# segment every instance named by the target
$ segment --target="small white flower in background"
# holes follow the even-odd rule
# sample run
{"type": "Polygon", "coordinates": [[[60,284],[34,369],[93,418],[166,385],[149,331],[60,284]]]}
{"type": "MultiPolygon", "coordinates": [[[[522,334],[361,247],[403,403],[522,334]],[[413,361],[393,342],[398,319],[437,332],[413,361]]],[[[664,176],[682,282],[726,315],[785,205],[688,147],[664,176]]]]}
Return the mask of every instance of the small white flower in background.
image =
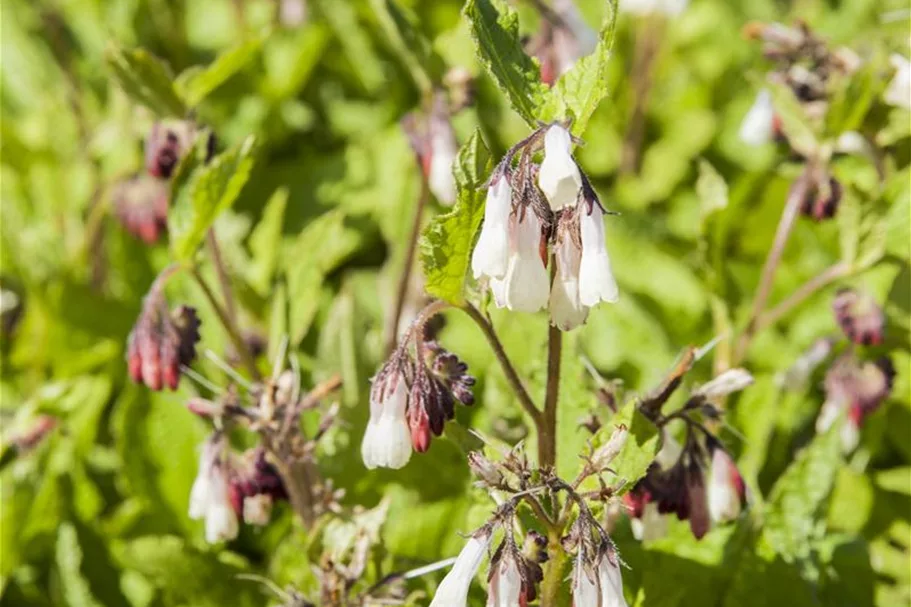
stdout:
{"type": "Polygon", "coordinates": [[[564,331],[570,330],[584,323],[588,314],[588,308],[580,303],[579,296],[579,272],[581,260],[581,251],[567,234],[556,244],[555,255],[557,273],[552,284],[549,306],[551,321],[553,325],[564,331]]]}
{"type": "Polygon", "coordinates": [[[492,570],[489,579],[489,585],[487,607],[515,607],[521,604],[523,582],[516,558],[507,551],[492,570]]]}
{"type": "Polygon", "coordinates": [[[580,217],[580,226],[582,250],[579,274],[579,297],[582,305],[591,307],[602,301],[613,303],[619,300],[618,288],[613,275],[605,241],[605,234],[603,220],[603,211],[596,201],[592,206],[591,213],[586,213],[584,206],[579,209],[580,217]]]}
{"type": "Polygon", "coordinates": [[[573,0],[554,0],[553,5],[553,10],[562,20],[562,27],[554,28],[552,45],[556,63],[556,76],[558,77],[569,71],[579,59],[594,52],[598,41],[598,33],[585,22],[573,0]]]}
{"type": "Polygon", "coordinates": [[[458,146],[455,133],[450,120],[449,111],[442,96],[438,97],[440,103],[436,103],[429,120],[429,146],[430,162],[427,174],[428,184],[430,190],[440,203],[449,206],[455,203],[457,192],[456,185],[453,173],[453,166],[458,153],[458,146]]]}
{"type": "Polygon", "coordinates": [[[693,392],[694,396],[700,396],[708,400],[726,396],[735,392],[741,391],[752,384],[754,380],[752,375],[744,369],[740,368],[735,368],[725,371],[693,392]]]}
{"type": "Polygon", "coordinates": [[[444,578],[440,584],[429,607],[466,607],[469,588],[486,554],[492,538],[492,533],[490,529],[484,528],[471,536],[460,552],[451,570],[444,578]]]}
{"type": "Polygon", "coordinates": [[[509,218],[511,210],[511,189],[507,175],[503,175],[496,178],[491,184],[487,193],[483,223],[477,244],[473,252],[471,265],[474,278],[478,279],[484,276],[491,278],[499,279],[505,276],[508,265],[509,254],[508,231],[509,218]]]}
{"type": "Polygon", "coordinates": [[[758,146],[768,143],[773,139],[774,131],[775,112],[770,91],[762,88],[758,93],[754,102],[742,121],[739,132],[740,139],[746,144],[752,146],[758,146]]]}
{"type": "Polygon", "coordinates": [[[397,469],[406,465],[410,459],[412,452],[411,436],[406,418],[408,391],[404,377],[399,368],[386,367],[380,371],[371,389],[370,400],[370,416],[361,447],[362,458],[366,467],[370,469],[385,467],[397,469]]]}
{"type": "Polygon", "coordinates": [[[630,519],[631,530],[635,539],[644,542],[649,542],[662,538],[667,534],[668,518],[659,512],[657,503],[653,502],[649,502],[644,506],[640,517],[630,519]]]}
{"type": "Polygon", "coordinates": [[[746,496],[744,481],[732,458],[721,448],[715,448],[712,457],[709,483],[707,488],[709,513],[713,522],[720,523],[736,519],[740,514],[746,496]]]}
{"type": "Polygon", "coordinates": [[[908,109],[911,108],[911,63],[909,59],[897,54],[890,55],[890,63],[896,71],[886,90],[883,94],[883,99],[887,104],[908,109]]]}
{"type": "Polygon", "coordinates": [[[273,502],[271,495],[263,493],[243,498],[243,519],[245,523],[258,526],[264,526],[268,524],[270,520],[273,502]]]}
{"type": "Polygon", "coordinates": [[[191,490],[189,505],[189,517],[194,520],[205,519],[205,539],[210,543],[233,539],[237,536],[239,529],[238,518],[231,501],[230,489],[221,457],[223,444],[219,437],[206,442],[200,460],[198,473],[191,490]]]}
{"type": "Polygon", "coordinates": [[[509,245],[509,259],[506,273],[503,279],[491,279],[490,284],[497,306],[524,312],[535,312],[547,306],[550,287],[548,273],[541,257],[542,226],[540,220],[531,209],[526,209],[522,218],[521,211],[510,216],[508,233],[509,245]]]}
{"type": "Polygon", "coordinates": [[[600,595],[598,576],[592,572],[588,571],[583,562],[583,551],[580,550],[575,563],[572,576],[572,594],[574,607],[599,607],[600,595]]]}
{"type": "Polygon", "coordinates": [[[620,10],[626,12],[637,15],[659,14],[663,14],[667,16],[677,16],[685,10],[690,0],[621,0],[619,6],[620,10]]]}
{"type": "Polygon", "coordinates": [[[578,167],[572,156],[572,139],[570,133],[561,125],[555,124],[546,131],[544,139],[544,157],[541,164],[538,179],[539,184],[552,209],[556,211],[568,206],[575,206],[582,183],[582,178],[578,167]]]}

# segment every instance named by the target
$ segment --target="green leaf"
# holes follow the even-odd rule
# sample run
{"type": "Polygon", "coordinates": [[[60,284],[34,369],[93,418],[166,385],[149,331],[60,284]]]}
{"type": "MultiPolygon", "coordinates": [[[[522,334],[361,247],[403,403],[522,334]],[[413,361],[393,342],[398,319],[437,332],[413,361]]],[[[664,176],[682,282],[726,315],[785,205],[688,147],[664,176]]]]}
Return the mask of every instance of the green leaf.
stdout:
{"type": "Polygon", "coordinates": [[[233,204],[247,181],[254,163],[255,140],[251,135],[238,145],[216,157],[208,164],[197,168],[188,176],[185,184],[175,190],[172,196],[172,204],[169,214],[169,232],[173,256],[180,261],[187,261],[191,259],[218,215],[233,204]]]}
{"type": "Polygon", "coordinates": [[[523,51],[518,16],[512,8],[498,0],[469,0],[462,11],[469,21],[470,29],[480,61],[507,97],[513,109],[521,115],[529,125],[536,126],[538,111],[547,90],[540,79],[540,70],[535,61],[523,51]]]}
{"type": "Polygon", "coordinates": [[[549,121],[573,118],[572,133],[578,136],[582,136],[592,115],[600,103],[608,94],[608,65],[611,57],[615,35],[617,11],[617,0],[609,0],[605,4],[607,12],[599,34],[599,41],[593,53],[578,60],[571,70],[560,77],[551,90],[546,92],[538,114],[541,120],[549,121]]]}
{"type": "Polygon", "coordinates": [[[206,97],[249,63],[259,51],[264,39],[262,35],[241,43],[223,52],[209,65],[205,67],[195,66],[186,70],[179,75],[174,84],[178,92],[188,106],[192,108],[197,105],[206,97]]]}
{"type": "Polygon", "coordinates": [[[429,91],[432,87],[431,79],[427,71],[433,65],[439,63],[439,59],[434,54],[430,43],[413,22],[406,15],[398,4],[393,0],[371,0],[371,4],[383,30],[401,59],[410,72],[418,88],[423,91],[429,91]]]}
{"type": "Polygon", "coordinates": [[[351,66],[364,88],[371,93],[377,90],[384,84],[383,67],[379,60],[368,32],[364,25],[359,21],[356,7],[353,3],[334,0],[319,0],[314,3],[333,31],[341,46],[351,66]]]}
{"type": "Polygon", "coordinates": [[[135,101],[144,105],[161,117],[185,117],[187,110],[174,89],[171,74],[163,62],[141,49],[123,49],[116,46],[110,46],[105,53],[107,63],[123,91],[135,101]]]}
{"type": "Polygon", "coordinates": [[[419,244],[425,279],[425,289],[430,295],[457,305],[464,301],[463,290],[469,267],[474,236],[483,218],[486,191],[482,188],[492,168],[490,153],[477,130],[460,150],[454,170],[458,191],[458,198],[452,210],[433,219],[424,231],[419,244]]]}
{"type": "Polygon", "coordinates": [[[276,190],[266,203],[260,220],[249,237],[249,246],[253,257],[253,261],[248,276],[248,281],[257,292],[264,296],[268,294],[278,260],[280,249],[279,245],[282,235],[283,222],[289,194],[287,188],[283,187],[276,190]]]}
{"type": "Polygon", "coordinates": [[[845,192],[839,207],[836,219],[839,231],[839,241],[842,261],[848,264],[853,264],[857,258],[860,235],[861,214],[860,209],[860,202],[856,193],[852,189],[845,192]]]}
{"type": "Polygon", "coordinates": [[[728,188],[724,179],[710,163],[704,159],[699,160],[699,172],[696,184],[696,189],[700,202],[701,213],[703,220],[716,211],[726,208],[728,203],[728,188]]]}
{"type": "Polygon", "coordinates": [[[814,157],[819,146],[816,134],[809,118],[806,114],[803,107],[790,88],[782,84],[774,84],[769,86],[772,94],[774,107],[781,120],[783,130],[792,148],[807,157],[814,157]]]}
{"type": "Polygon", "coordinates": [[[100,603],[93,596],[88,582],[82,575],[81,570],[83,558],[83,553],[79,544],[76,530],[70,523],[65,523],[59,528],[56,547],[56,562],[62,591],[68,605],[75,607],[100,607],[100,603]]]}
{"type": "Polygon", "coordinates": [[[609,429],[606,436],[610,435],[614,426],[624,425],[628,428],[629,434],[623,449],[611,466],[616,472],[617,478],[626,481],[622,492],[629,491],[639,479],[643,477],[660,449],[660,435],[656,426],[639,411],[638,402],[634,400],[627,403],[607,425],[609,429]]]}

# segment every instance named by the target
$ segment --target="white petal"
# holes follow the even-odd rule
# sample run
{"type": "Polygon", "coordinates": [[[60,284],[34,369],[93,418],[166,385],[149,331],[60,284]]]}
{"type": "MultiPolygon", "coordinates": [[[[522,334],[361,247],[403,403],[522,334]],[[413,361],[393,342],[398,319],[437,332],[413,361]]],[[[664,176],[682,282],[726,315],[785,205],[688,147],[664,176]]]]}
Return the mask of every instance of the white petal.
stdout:
{"type": "Polygon", "coordinates": [[[734,368],[724,372],[699,388],[694,393],[709,399],[725,396],[735,392],[741,391],[753,383],[753,376],[747,371],[741,368],[734,368]]]}
{"type": "Polygon", "coordinates": [[[412,452],[410,434],[405,414],[407,403],[407,388],[403,379],[398,377],[391,393],[388,394],[380,404],[381,410],[377,419],[372,419],[368,422],[361,448],[362,459],[367,468],[386,467],[396,469],[403,467],[410,459],[412,452]]]}
{"type": "Polygon", "coordinates": [[[895,69],[895,73],[886,90],[883,95],[884,101],[888,104],[899,107],[907,108],[911,108],[911,64],[907,58],[897,54],[890,55],[890,62],[895,69]]]}
{"type": "Polygon", "coordinates": [[[623,586],[621,573],[619,563],[615,564],[611,562],[607,555],[603,555],[598,569],[601,594],[601,607],[628,607],[623,594],[623,586]]]}
{"type": "Polygon", "coordinates": [[[207,513],[205,523],[205,531],[206,541],[210,543],[216,543],[220,541],[226,541],[236,538],[239,530],[239,526],[237,516],[230,504],[226,500],[213,504],[207,513]]]}
{"type": "Polygon", "coordinates": [[[823,405],[816,422],[816,432],[820,434],[825,432],[829,429],[842,413],[843,407],[837,401],[831,400],[826,400],[823,405]]]}
{"type": "Polygon", "coordinates": [[[739,135],[741,140],[749,146],[759,146],[771,141],[773,134],[774,117],[775,113],[770,92],[766,89],[761,89],[757,95],[756,99],[744,118],[740,128],[739,135]]]}
{"type": "Polygon", "coordinates": [[[520,599],[522,587],[522,579],[514,558],[503,557],[497,566],[490,581],[487,607],[517,607],[520,603],[520,599]]]}
{"type": "Polygon", "coordinates": [[[534,312],[546,307],[550,289],[548,273],[540,255],[541,222],[532,211],[528,210],[521,221],[516,220],[515,236],[510,255],[505,281],[505,301],[508,308],[515,311],[534,312]]]}
{"type": "Polygon", "coordinates": [[[582,246],[582,251],[579,275],[579,292],[581,305],[592,307],[602,301],[610,303],[616,302],[619,298],[617,285],[613,276],[605,241],[605,235],[602,209],[595,203],[591,214],[586,214],[585,209],[580,209],[580,226],[582,246]]]}
{"type": "Polygon", "coordinates": [[[480,235],[472,255],[472,267],[473,275],[477,279],[484,275],[494,278],[502,278],[507,270],[509,248],[508,243],[508,224],[511,207],[511,189],[506,177],[502,177],[488,189],[485,206],[485,213],[480,235]]]}
{"type": "Polygon", "coordinates": [[[429,607],[466,607],[467,597],[470,585],[486,553],[492,537],[489,532],[484,532],[477,536],[471,536],[461,550],[452,568],[442,581],[429,607]]]}
{"type": "Polygon", "coordinates": [[[208,509],[209,497],[209,487],[208,480],[204,474],[198,474],[194,481],[191,491],[189,502],[189,510],[188,514],[190,519],[195,520],[202,519],[208,509]]]}
{"type": "Polygon", "coordinates": [[[657,504],[653,502],[650,502],[645,505],[641,517],[637,519],[631,519],[631,528],[635,538],[643,542],[649,542],[663,538],[667,533],[667,525],[668,521],[667,517],[661,514],[658,509],[657,504]]]}
{"type": "Polygon", "coordinates": [[[557,267],[557,273],[553,283],[549,303],[551,323],[562,330],[568,331],[584,323],[588,313],[588,308],[582,305],[579,299],[579,268],[582,254],[569,238],[565,238],[556,247],[555,255],[557,267]]]}
{"type": "Polygon", "coordinates": [[[860,439],[860,428],[852,419],[845,419],[840,432],[840,436],[843,452],[847,454],[853,452],[859,443],[860,439]]]}
{"type": "Polygon", "coordinates": [[[738,474],[735,465],[728,455],[721,449],[716,449],[712,457],[711,472],[707,489],[708,504],[710,516],[713,522],[725,522],[733,520],[739,516],[741,509],[741,499],[733,483],[733,475],[738,474]]]}
{"type": "Polygon", "coordinates": [[[566,129],[559,125],[552,125],[545,134],[544,143],[544,157],[541,164],[538,179],[540,187],[551,207],[555,211],[567,206],[575,205],[582,183],[580,171],[571,154],[572,142],[570,134],[566,129]]]}
{"type": "Polygon", "coordinates": [[[430,145],[431,149],[431,159],[428,178],[428,186],[438,201],[446,205],[451,205],[455,202],[457,193],[456,185],[453,173],[453,165],[456,158],[457,148],[455,137],[450,126],[446,123],[440,127],[431,137],[430,145]]]}
{"type": "Polygon", "coordinates": [[[573,572],[573,584],[572,589],[573,607],[599,607],[600,597],[599,581],[597,577],[593,579],[588,576],[582,566],[581,559],[581,549],[580,554],[576,561],[573,572]]]}

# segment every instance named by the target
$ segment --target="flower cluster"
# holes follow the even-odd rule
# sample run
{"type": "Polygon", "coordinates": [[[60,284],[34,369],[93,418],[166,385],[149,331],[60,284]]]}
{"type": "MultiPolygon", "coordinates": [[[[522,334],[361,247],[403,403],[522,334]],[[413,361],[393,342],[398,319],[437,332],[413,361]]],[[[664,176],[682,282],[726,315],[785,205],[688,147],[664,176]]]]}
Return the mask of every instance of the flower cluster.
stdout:
{"type": "Polygon", "coordinates": [[[368,468],[385,467],[397,469],[407,464],[413,451],[424,452],[429,449],[432,435],[441,436],[446,421],[454,418],[456,402],[471,406],[474,401],[472,390],[475,380],[468,373],[467,365],[434,341],[426,341],[422,334],[413,339],[417,356],[412,356],[409,348],[411,340],[406,338],[374,377],[370,395],[370,415],[361,448],[362,459],[368,468]]]}
{"type": "Polygon", "coordinates": [[[572,157],[573,138],[563,125],[556,123],[541,128],[511,149],[494,170],[489,182],[482,228],[472,256],[471,264],[474,278],[487,281],[497,306],[531,313],[548,306],[552,324],[563,330],[570,330],[585,322],[590,308],[602,301],[615,302],[618,298],[618,290],[612,272],[605,240],[603,216],[605,212],[587,178],[572,157]],[[552,284],[547,269],[552,256],[556,265],[552,284]],[[533,155],[543,147],[543,158],[539,166],[532,161],[533,155]]]}
{"type": "Polygon", "coordinates": [[[141,313],[128,339],[127,356],[129,374],[133,381],[144,384],[152,390],[160,390],[165,386],[175,391],[180,380],[181,367],[189,365],[196,357],[196,343],[200,340],[199,327],[201,323],[192,307],[181,305],[169,312],[160,281],[155,283],[146,296],[141,313]]]}
{"type": "Polygon", "coordinates": [[[681,520],[688,520],[693,535],[700,540],[714,523],[723,523],[737,518],[746,503],[746,486],[734,461],[718,439],[693,417],[697,412],[710,419],[716,418],[721,414],[712,402],[745,388],[753,382],[752,376],[742,369],[731,369],[695,390],[682,409],[660,420],[659,425],[663,428],[674,419],[686,421],[686,439],[682,447],[664,428],[662,449],[644,477],[623,498],[634,521],[633,530],[639,538],[652,538],[659,534],[651,526],[662,526],[663,522],[658,515],[674,513],[681,520]]]}

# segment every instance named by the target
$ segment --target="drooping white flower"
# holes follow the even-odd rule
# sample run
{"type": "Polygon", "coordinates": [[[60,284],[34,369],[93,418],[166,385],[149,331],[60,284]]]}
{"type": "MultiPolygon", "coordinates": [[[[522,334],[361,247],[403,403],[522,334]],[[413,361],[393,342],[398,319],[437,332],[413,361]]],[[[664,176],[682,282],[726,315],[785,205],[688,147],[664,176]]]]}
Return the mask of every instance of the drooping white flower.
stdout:
{"type": "Polygon", "coordinates": [[[601,557],[598,569],[598,574],[601,598],[600,607],[628,607],[627,603],[623,594],[623,586],[619,560],[614,552],[610,550],[601,557]]]}
{"type": "Polygon", "coordinates": [[[584,207],[580,209],[580,227],[582,248],[579,275],[579,297],[581,305],[591,307],[602,301],[610,303],[616,302],[619,297],[617,285],[613,276],[609,256],[606,246],[603,219],[603,211],[597,203],[592,205],[591,213],[587,214],[584,207]]]}
{"type": "Polygon", "coordinates": [[[544,157],[541,164],[538,179],[539,186],[550,204],[551,208],[556,211],[565,207],[575,205],[582,183],[581,174],[571,153],[572,145],[572,139],[570,133],[561,125],[555,124],[546,131],[544,138],[544,157]]]}
{"type": "Polygon", "coordinates": [[[573,0],[554,0],[553,5],[553,10],[561,19],[561,26],[554,28],[552,46],[555,63],[555,76],[559,77],[570,70],[579,59],[592,53],[596,48],[598,40],[597,32],[586,23],[573,0]]]}
{"type": "Polygon", "coordinates": [[[229,486],[221,460],[222,445],[217,439],[208,441],[205,445],[201,457],[197,476],[191,489],[189,504],[189,517],[194,520],[204,519],[206,541],[212,543],[235,538],[240,530],[237,515],[232,505],[229,486]]]}
{"type": "Polygon", "coordinates": [[[709,484],[707,488],[709,513],[712,521],[718,523],[730,521],[736,519],[740,514],[745,497],[745,485],[743,479],[731,457],[721,448],[716,448],[712,455],[709,484]]]}
{"type": "Polygon", "coordinates": [[[398,469],[407,464],[412,454],[412,447],[406,415],[408,392],[404,377],[398,369],[387,372],[381,371],[371,391],[370,400],[370,416],[361,447],[362,458],[366,467],[372,469],[379,467],[398,469]]]}
{"type": "Polygon", "coordinates": [[[501,279],[491,279],[490,284],[497,306],[516,311],[535,312],[545,307],[549,297],[549,277],[540,253],[542,233],[541,221],[531,209],[525,209],[523,218],[521,212],[511,215],[509,219],[509,258],[505,276],[501,279]]]}
{"type": "Polygon", "coordinates": [[[746,144],[752,146],[759,146],[771,141],[774,135],[774,128],[775,112],[770,91],[763,89],[758,92],[754,102],[742,121],[739,132],[740,139],[746,144]]]}
{"type": "Polygon", "coordinates": [[[595,572],[588,571],[584,564],[583,551],[580,550],[575,562],[572,577],[572,594],[574,607],[599,607],[600,596],[599,577],[595,572]]]}
{"type": "Polygon", "coordinates": [[[438,201],[447,206],[455,203],[457,192],[456,185],[453,173],[453,167],[458,151],[458,146],[455,134],[446,110],[445,115],[439,115],[435,111],[430,120],[429,148],[430,158],[430,164],[427,178],[429,188],[438,201]]]}
{"type": "Polygon", "coordinates": [[[469,587],[486,553],[493,535],[489,529],[483,529],[470,537],[460,552],[451,570],[444,578],[440,584],[429,607],[466,607],[469,587]]]}
{"type": "Polygon", "coordinates": [[[494,567],[490,576],[489,583],[487,607],[515,607],[520,605],[522,594],[522,579],[516,558],[507,552],[494,567]]]}
{"type": "Polygon", "coordinates": [[[551,323],[563,331],[568,331],[584,323],[588,313],[588,308],[582,305],[579,299],[579,273],[581,258],[581,251],[568,235],[558,242],[555,249],[556,268],[557,272],[552,286],[549,304],[551,323]]]}
{"type": "Polygon", "coordinates": [[[852,415],[853,409],[848,407],[848,402],[830,398],[824,402],[816,421],[816,433],[821,434],[829,430],[844,413],[845,417],[841,422],[839,430],[842,452],[847,454],[853,452],[856,448],[860,441],[860,420],[857,415],[852,415]]]}
{"type": "Polygon", "coordinates": [[[503,175],[490,185],[487,193],[484,218],[479,237],[472,256],[472,270],[475,279],[485,276],[492,278],[503,278],[507,271],[509,255],[509,220],[511,208],[511,190],[508,179],[503,175]]]}
{"type": "Polygon", "coordinates": [[[740,368],[735,368],[725,371],[693,392],[694,394],[710,400],[716,398],[726,396],[732,393],[740,391],[744,389],[753,383],[753,377],[747,370],[740,368]]]}
{"type": "Polygon", "coordinates": [[[883,95],[883,99],[887,104],[908,109],[911,108],[911,62],[909,59],[897,54],[890,55],[890,63],[896,71],[886,90],[883,95]]]}

